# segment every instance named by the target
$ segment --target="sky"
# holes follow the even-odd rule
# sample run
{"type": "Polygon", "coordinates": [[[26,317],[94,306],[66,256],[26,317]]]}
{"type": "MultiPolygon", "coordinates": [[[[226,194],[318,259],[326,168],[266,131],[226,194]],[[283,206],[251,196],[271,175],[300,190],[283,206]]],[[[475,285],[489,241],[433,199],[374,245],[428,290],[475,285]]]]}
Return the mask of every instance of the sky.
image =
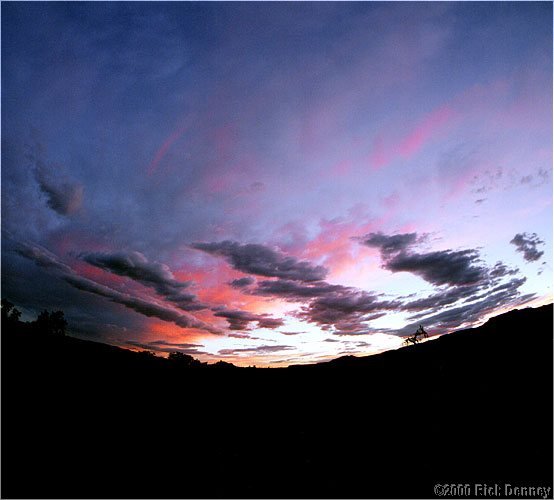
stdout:
{"type": "MultiPolygon", "coordinates": [[[[2,2],[2,18],[2,297],[12,301],[30,321],[43,309],[64,311],[73,336],[164,356],[176,350],[206,362],[227,361],[242,366],[280,366],[321,361],[348,354],[365,355],[397,348],[421,323],[431,337],[479,324],[509,309],[552,303],[552,4],[548,2],[303,2],[205,2],[2,2]]],[[[524,332],[521,342],[532,342],[531,332],[524,332]]]]}

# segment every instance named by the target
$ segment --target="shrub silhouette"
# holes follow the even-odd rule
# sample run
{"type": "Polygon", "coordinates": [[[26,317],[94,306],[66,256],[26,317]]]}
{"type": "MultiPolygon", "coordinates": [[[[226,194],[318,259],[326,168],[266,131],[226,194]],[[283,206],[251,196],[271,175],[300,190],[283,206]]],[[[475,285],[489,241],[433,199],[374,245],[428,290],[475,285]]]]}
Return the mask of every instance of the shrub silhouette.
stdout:
{"type": "Polygon", "coordinates": [[[171,352],[168,357],[168,360],[176,366],[186,368],[195,368],[203,366],[204,364],[190,355],[180,352],[171,352]]]}

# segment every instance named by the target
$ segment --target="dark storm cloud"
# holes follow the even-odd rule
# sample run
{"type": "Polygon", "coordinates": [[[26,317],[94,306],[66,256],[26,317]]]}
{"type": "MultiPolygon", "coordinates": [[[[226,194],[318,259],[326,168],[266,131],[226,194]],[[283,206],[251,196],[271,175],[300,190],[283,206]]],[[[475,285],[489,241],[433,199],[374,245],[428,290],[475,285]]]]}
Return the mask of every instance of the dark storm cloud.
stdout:
{"type": "Polygon", "coordinates": [[[127,252],[105,253],[83,253],[79,257],[87,263],[118,275],[128,277],[148,287],[152,288],[163,298],[185,311],[192,311],[206,309],[206,305],[199,302],[194,294],[182,291],[191,285],[191,282],[183,282],[177,281],[167,265],[156,262],[150,262],[142,253],[134,251],[127,252]]]}
{"type": "Polygon", "coordinates": [[[242,278],[236,279],[229,282],[229,285],[234,288],[241,289],[239,288],[244,288],[255,283],[257,281],[252,277],[244,277],[242,278]]]}
{"type": "Polygon", "coordinates": [[[544,243],[544,241],[540,240],[536,233],[529,234],[527,233],[519,233],[514,236],[510,243],[516,246],[516,251],[523,253],[523,257],[527,262],[531,262],[539,260],[545,252],[537,250],[537,246],[544,243]]]}
{"type": "Polygon", "coordinates": [[[216,334],[222,333],[220,330],[188,314],[184,314],[150,301],[121,292],[79,275],[70,267],[59,261],[55,255],[40,246],[16,241],[16,253],[31,260],[41,267],[51,270],[62,280],[79,290],[91,293],[105,298],[115,303],[120,304],[141,314],[148,317],[154,317],[164,321],[171,322],[183,328],[198,328],[216,334]]]}
{"type": "Polygon", "coordinates": [[[284,323],[282,319],[274,318],[264,314],[260,315],[240,310],[232,310],[224,308],[215,308],[213,309],[215,317],[222,317],[228,320],[230,330],[243,330],[248,328],[249,323],[256,322],[259,328],[266,328],[273,329],[282,326],[284,323]]]}
{"type": "Polygon", "coordinates": [[[375,233],[370,233],[361,239],[363,243],[367,246],[380,249],[381,253],[385,256],[405,250],[419,241],[417,233],[408,233],[388,236],[380,232],[375,233]]]}
{"type": "Polygon", "coordinates": [[[327,270],[321,266],[315,266],[306,261],[300,261],[293,257],[286,256],[281,253],[266,246],[258,244],[241,244],[231,241],[224,241],[215,243],[193,243],[191,247],[205,252],[212,255],[223,257],[236,269],[249,274],[308,282],[321,280],[326,276],[327,270]]]}

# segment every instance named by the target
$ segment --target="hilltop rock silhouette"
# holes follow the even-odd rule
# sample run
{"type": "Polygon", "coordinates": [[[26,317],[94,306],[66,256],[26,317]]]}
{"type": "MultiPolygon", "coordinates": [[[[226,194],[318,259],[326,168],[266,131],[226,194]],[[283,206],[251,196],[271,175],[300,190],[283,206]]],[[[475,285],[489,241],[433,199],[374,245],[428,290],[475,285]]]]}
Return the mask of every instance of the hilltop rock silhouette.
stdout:
{"type": "Polygon", "coordinates": [[[195,363],[186,357],[169,360],[60,335],[41,335],[16,320],[15,327],[2,332],[2,497],[11,498],[434,498],[433,487],[436,483],[507,482],[513,485],[552,486],[552,305],[534,309],[515,310],[492,319],[479,328],[447,334],[435,340],[368,357],[350,356],[319,364],[278,369],[191,369],[175,367],[195,363]]]}

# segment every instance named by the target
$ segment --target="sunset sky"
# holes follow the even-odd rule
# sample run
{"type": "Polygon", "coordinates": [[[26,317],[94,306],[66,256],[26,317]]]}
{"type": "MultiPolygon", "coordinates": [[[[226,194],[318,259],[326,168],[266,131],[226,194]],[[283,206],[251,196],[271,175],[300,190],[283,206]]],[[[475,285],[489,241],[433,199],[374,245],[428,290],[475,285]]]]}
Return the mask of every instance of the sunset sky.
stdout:
{"type": "Polygon", "coordinates": [[[63,309],[73,336],[135,349],[150,349],[160,355],[179,350],[209,363],[222,359],[240,365],[277,366],[318,361],[346,354],[365,355],[401,346],[402,336],[414,332],[420,323],[432,336],[476,324],[506,310],[552,302],[552,6],[551,2],[370,3],[181,3],[49,3],[2,2],[2,292],[30,321],[43,309],[63,309]]]}

